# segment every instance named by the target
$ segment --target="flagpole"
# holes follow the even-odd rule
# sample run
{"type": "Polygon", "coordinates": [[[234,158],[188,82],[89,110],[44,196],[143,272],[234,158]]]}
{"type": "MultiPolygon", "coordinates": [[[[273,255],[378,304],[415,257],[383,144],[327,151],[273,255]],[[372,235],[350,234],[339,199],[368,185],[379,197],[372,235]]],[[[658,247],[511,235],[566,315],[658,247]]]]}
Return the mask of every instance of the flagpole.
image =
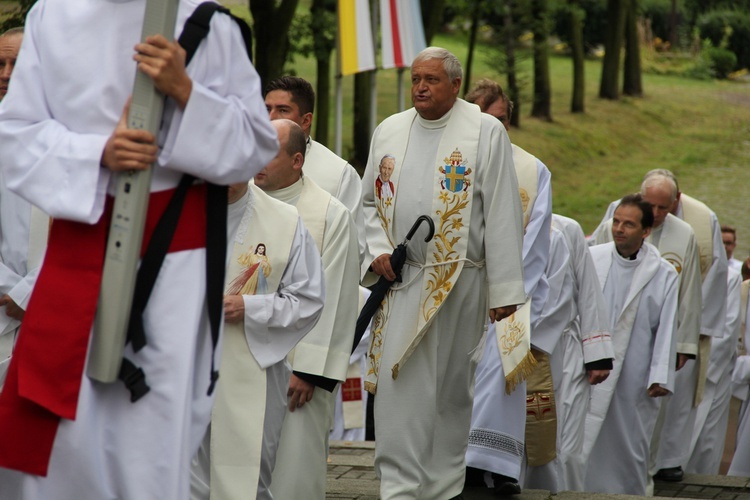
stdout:
{"type": "MultiPolygon", "coordinates": [[[[370,76],[371,82],[370,88],[371,90],[370,104],[371,102],[369,134],[371,138],[377,124],[377,67],[376,65],[370,76]]],[[[371,31],[373,42],[373,47],[377,47],[377,37],[378,13],[377,2],[370,0],[371,20],[371,31]]]]}
{"type": "Polygon", "coordinates": [[[336,65],[335,88],[335,111],[334,142],[334,153],[341,158],[342,146],[342,117],[343,113],[342,68],[340,24],[340,9],[338,1],[337,4],[337,15],[336,44],[336,65]]]}
{"type": "Polygon", "coordinates": [[[404,68],[397,68],[397,97],[398,111],[400,112],[405,109],[405,101],[403,87],[403,82],[404,68]]]}

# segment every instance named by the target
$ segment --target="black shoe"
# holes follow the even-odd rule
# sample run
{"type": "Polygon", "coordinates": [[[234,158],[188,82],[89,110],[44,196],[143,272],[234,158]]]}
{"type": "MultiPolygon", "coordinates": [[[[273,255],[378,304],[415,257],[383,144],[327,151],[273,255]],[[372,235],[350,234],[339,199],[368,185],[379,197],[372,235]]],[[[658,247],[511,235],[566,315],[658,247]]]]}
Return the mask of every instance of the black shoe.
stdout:
{"type": "Polygon", "coordinates": [[[494,492],[501,496],[507,496],[516,495],[521,493],[521,488],[516,479],[502,475],[493,473],[492,476],[494,484],[494,492]]]}
{"type": "Polygon", "coordinates": [[[464,488],[477,488],[481,487],[485,488],[487,487],[484,480],[484,476],[485,472],[484,470],[472,467],[466,467],[466,472],[464,488]]]}
{"type": "Polygon", "coordinates": [[[684,474],[680,465],[676,467],[661,469],[654,475],[654,479],[669,482],[679,482],[683,480],[684,474]]]}

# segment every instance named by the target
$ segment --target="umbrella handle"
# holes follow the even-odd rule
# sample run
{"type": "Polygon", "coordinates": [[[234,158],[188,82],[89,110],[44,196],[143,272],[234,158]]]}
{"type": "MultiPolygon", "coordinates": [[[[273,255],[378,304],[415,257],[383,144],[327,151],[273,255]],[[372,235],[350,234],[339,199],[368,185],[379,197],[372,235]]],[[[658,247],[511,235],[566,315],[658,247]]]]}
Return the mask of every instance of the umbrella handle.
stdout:
{"type": "Polygon", "coordinates": [[[408,241],[410,241],[412,237],[423,221],[428,223],[429,228],[427,236],[424,241],[429,242],[434,235],[435,227],[432,218],[426,215],[420,215],[417,219],[408,233],[405,239],[404,244],[408,241]]]}

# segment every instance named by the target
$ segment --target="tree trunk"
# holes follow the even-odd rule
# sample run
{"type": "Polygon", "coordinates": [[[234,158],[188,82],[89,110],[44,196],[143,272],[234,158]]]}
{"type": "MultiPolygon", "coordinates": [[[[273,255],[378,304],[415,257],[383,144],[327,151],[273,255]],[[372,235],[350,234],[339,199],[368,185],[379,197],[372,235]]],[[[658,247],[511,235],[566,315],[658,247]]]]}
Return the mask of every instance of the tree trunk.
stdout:
{"type": "Polygon", "coordinates": [[[518,83],[515,50],[516,40],[514,23],[513,19],[514,9],[514,1],[508,0],[504,6],[503,23],[503,29],[505,36],[505,54],[507,73],[508,86],[507,93],[509,98],[514,104],[510,122],[511,126],[520,127],[520,112],[521,108],[520,95],[520,89],[518,83]]]}
{"type": "Polygon", "coordinates": [[[678,42],[677,27],[678,23],[677,14],[677,0],[671,0],[671,6],[669,22],[669,36],[670,50],[676,50],[678,42]]]}
{"type": "Polygon", "coordinates": [[[426,43],[429,47],[433,37],[439,30],[443,20],[443,13],[445,5],[445,0],[420,0],[422,17],[426,43]]]}
{"type": "Polygon", "coordinates": [[[624,33],[626,0],[608,0],[607,15],[607,25],[609,29],[606,31],[605,42],[605,53],[602,65],[602,74],[599,94],[600,98],[615,99],[619,98],[618,86],[620,59],[620,55],[624,33]]]}
{"type": "Polygon", "coordinates": [[[546,0],[532,0],[532,10],[534,37],[533,51],[534,77],[533,102],[531,116],[549,121],[552,121],[551,109],[551,89],[549,69],[549,53],[546,16],[547,16],[547,4],[546,0]]]}
{"type": "Polygon", "coordinates": [[[585,102],[585,55],[583,39],[583,18],[585,13],[576,0],[570,0],[569,5],[570,24],[571,34],[571,46],[573,66],[573,88],[571,102],[571,113],[583,113],[585,110],[584,100],[585,102]]]}
{"type": "Polygon", "coordinates": [[[371,137],[370,122],[371,98],[371,71],[355,74],[353,135],[354,151],[352,165],[363,172],[367,162],[371,137]]]}
{"type": "Polygon", "coordinates": [[[637,26],[637,0],[626,0],[628,5],[626,18],[625,37],[625,53],[623,77],[623,94],[631,96],[639,97],[643,95],[641,72],[641,65],[639,41],[637,26]]]}
{"type": "Polygon", "coordinates": [[[316,100],[315,125],[315,137],[316,141],[324,145],[328,146],[328,131],[329,119],[330,97],[330,78],[331,62],[330,57],[327,59],[317,59],[316,69],[317,73],[316,80],[316,100]]]}
{"type": "Polygon", "coordinates": [[[475,0],[472,13],[472,21],[469,38],[469,43],[467,60],[464,72],[464,83],[463,94],[465,95],[470,89],[474,50],[475,48],[478,29],[481,6],[481,0],[475,0]]]}
{"type": "Polygon", "coordinates": [[[330,29],[329,23],[336,20],[336,2],[331,0],[313,0],[311,7],[311,25],[313,36],[314,53],[316,58],[316,100],[315,125],[315,139],[323,145],[328,145],[329,117],[331,86],[330,78],[332,61],[331,54],[335,46],[335,31],[330,29]]]}
{"type": "Polygon", "coordinates": [[[261,79],[261,83],[263,87],[270,81],[282,76],[284,66],[289,48],[288,31],[298,4],[298,0],[282,0],[277,7],[276,2],[265,0],[248,0],[250,9],[253,19],[253,28],[255,39],[255,50],[254,65],[261,79]]]}

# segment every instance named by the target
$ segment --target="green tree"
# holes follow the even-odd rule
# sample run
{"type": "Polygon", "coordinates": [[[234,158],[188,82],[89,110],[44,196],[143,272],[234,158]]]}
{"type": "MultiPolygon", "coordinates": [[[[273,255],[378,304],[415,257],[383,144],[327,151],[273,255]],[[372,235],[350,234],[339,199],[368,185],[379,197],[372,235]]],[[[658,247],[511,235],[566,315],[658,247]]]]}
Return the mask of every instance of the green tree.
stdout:
{"type": "Polygon", "coordinates": [[[570,43],[573,66],[573,88],[571,100],[571,113],[583,113],[585,110],[585,73],[584,69],[585,57],[585,53],[583,37],[583,26],[585,15],[585,11],[581,8],[579,0],[569,0],[567,5],[569,13],[570,25],[570,43]]]}
{"type": "Polygon", "coordinates": [[[12,28],[22,26],[24,25],[26,16],[28,12],[34,4],[36,0],[18,0],[16,6],[6,14],[6,16],[0,27],[0,33],[12,28]]]}
{"type": "Polygon", "coordinates": [[[433,37],[439,30],[443,20],[443,13],[446,2],[445,0],[420,0],[421,10],[424,30],[426,43],[429,46],[433,37]]]}
{"type": "Polygon", "coordinates": [[[619,99],[618,86],[620,62],[620,55],[624,33],[627,0],[608,0],[607,11],[607,24],[609,28],[606,33],[605,38],[605,54],[603,59],[601,80],[600,84],[599,97],[607,99],[619,99]]]}
{"type": "Polygon", "coordinates": [[[249,8],[253,18],[253,28],[255,39],[255,53],[253,61],[263,86],[268,82],[281,76],[290,46],[288,34],[299,0],[249,0],[249,8]]]}
{"type": "Polygon", "coordinates": [[[624,0],[626,3],[625,30],[624,28],[625,40],[625,53],[623,75],[623,94],[631,96],[635,96],[639,97],[643,95],[643,91],[641,71],[641,61],[639,39],[637,28],[638,0],[624,0]]]}
{"type": "Polygon", "coordinates": [[[548,24],[547,20],[548,8],[547,0],[533,0],[530,2],[533,36],[533,57],[534,75],[533,100],[531,116],[552,122],[551,107],[551,88],[549,66],[548,24]]]}
{"type": "Polygon", "coordinates": [[[311,8],[311,24],[314,52],[316,60],[316,93],[317,103],[315,117],[315,134],[316,140],[324,145],[328,144],[329,107],[331,90],[330,79],[332,61],[331,54],[335,47],[336,5],[336,0],[313,0],[311,8]]]}

